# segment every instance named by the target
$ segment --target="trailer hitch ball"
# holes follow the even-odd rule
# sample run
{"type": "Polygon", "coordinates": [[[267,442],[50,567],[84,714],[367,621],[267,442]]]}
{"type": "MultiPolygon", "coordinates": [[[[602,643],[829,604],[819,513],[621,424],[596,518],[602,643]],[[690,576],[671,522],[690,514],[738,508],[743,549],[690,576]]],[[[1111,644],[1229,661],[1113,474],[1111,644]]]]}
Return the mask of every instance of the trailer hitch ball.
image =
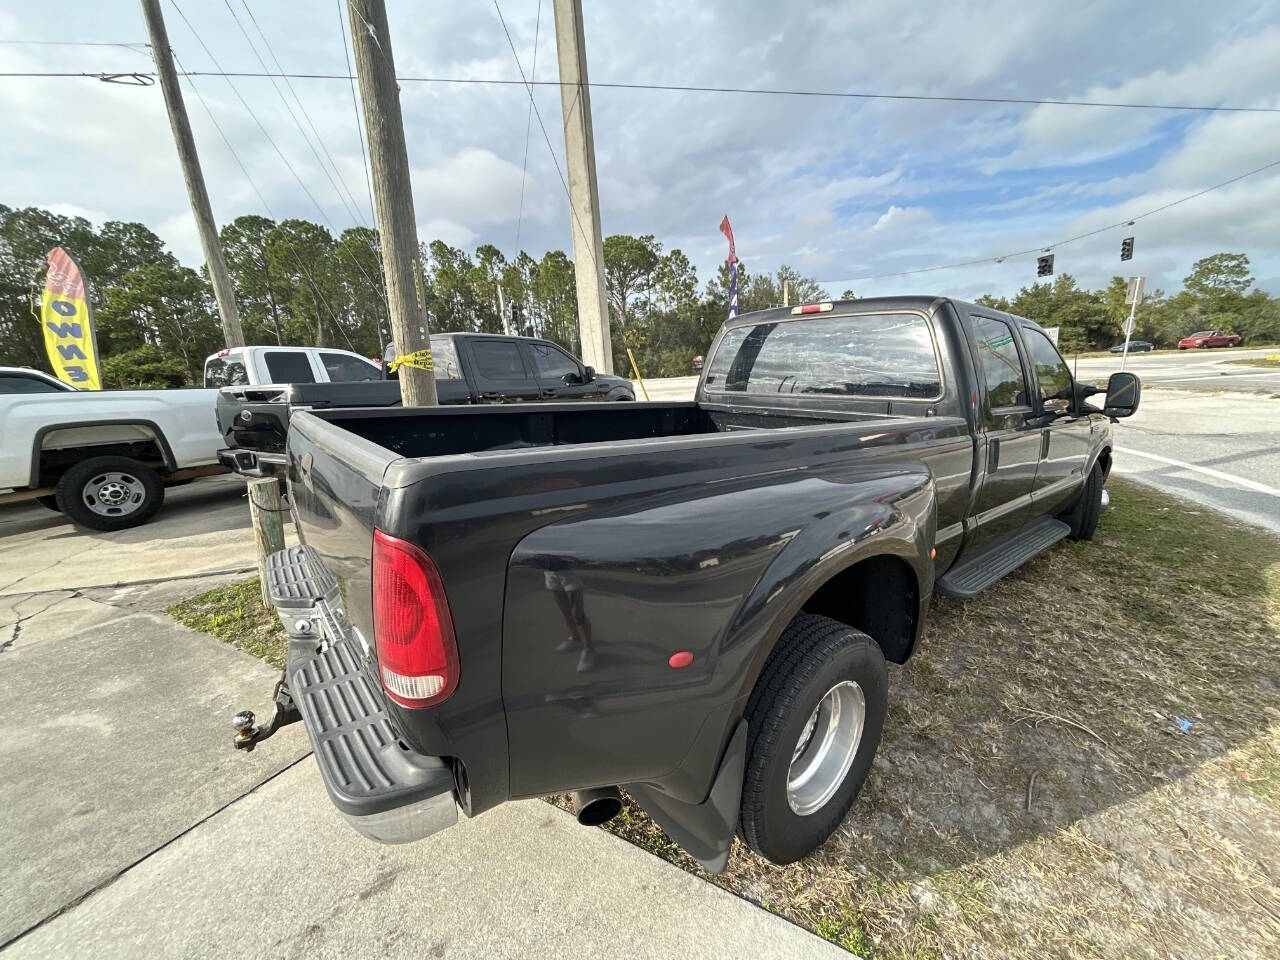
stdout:
{"type": "Polygon", "coordinates": [[[253,711],[245,710],[237,713],[233,718],[232,723],[235,734],[235,742],[237,746],[248,743],[254,740],[255,715],[253,711]]]}

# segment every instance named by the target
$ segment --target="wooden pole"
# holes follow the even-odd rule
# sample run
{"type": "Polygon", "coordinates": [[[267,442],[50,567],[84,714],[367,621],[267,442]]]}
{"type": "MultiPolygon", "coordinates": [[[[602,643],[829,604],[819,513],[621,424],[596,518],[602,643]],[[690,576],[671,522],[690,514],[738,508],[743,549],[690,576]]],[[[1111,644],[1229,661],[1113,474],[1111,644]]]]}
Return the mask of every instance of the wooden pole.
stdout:
{"type": "Polygon", "coordinates": [[[247,484],[252,526],[254,535],[263,605],[269,611],[273,609],[268,589],[266,574],[266,559],[268,555],[285,548],[281,494],[281,482],[273,477],[249,479],[247,484]]]}
{"type": "Polygon", "coordinates": [[[219,238],[168,40],[159,0],[141,0],[152,52],[191,206],[209,272],[227,347],[245,346],[234,291],[221,250],[219,238]]]}
{"type": "MultiPolygon", "coordinates": [[[[386,280],[391,329],[397,353],[401,357],[429,350],[429,333],[426,316],[415,289],[415,268],[419,263],[419,251],[407,153],[389,30],[384,0],[347,0],[353,46],[371,165],[372,183],[386,280]]],[[[433,369],[407,364],[398,368],[403,406],[436,405],[437,399],[433,369]]]]}

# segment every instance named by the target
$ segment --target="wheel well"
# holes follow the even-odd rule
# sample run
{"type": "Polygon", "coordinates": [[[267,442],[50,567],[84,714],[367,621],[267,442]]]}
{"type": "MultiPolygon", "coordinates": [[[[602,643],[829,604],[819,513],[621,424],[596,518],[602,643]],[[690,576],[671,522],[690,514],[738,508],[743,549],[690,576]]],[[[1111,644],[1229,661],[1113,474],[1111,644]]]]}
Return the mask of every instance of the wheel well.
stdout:
{"type": "Polygon", "coordinates": [[[166,469],[165,456],[158,442],[154,438],[149,440],[69,447],[42,448],[40,452],[38,486],[54,486],[63,473],[70,467],[91,457],[106,456],[124,456],[154,467],[163,474],[166,469]]]}
{"type": "Polygon", "coordinates": [[[879,644],[887,660],[902,664],[909,656],[916,631],[919,606],[918,582],[914,571],[903,559],[890,555],[880,555],[865,559],[840,572],[824,583],[803,605],[804,612],[825,616],[864,632],[879,644]]]}

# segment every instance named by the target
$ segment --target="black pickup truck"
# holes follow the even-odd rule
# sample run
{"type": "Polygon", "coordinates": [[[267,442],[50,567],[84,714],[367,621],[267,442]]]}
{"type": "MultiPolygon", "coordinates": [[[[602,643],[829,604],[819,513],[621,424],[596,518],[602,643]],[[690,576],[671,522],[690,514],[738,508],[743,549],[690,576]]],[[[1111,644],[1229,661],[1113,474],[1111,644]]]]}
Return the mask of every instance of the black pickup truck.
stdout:
{"type": "MultiPolygon", "coordinates": [[[[443,405],[578,401],[635,401],[635,392],[627,379],[597,372],[552,342],[536,338],[499,335],[444,333],[430,336],[439,404],[443,405]]],[[[283,469],[285,441],[292,410],[400,406],[401,398],[398,381],[392,373],[381,381],[367,381],[227,386],[220,389],[217,405],[218,427],[228,446],[217,453],[221,464],[250,477],[272,475],[283,469]]],[[[395,358],[394,346],[388,348],[387,359],[395,358]]]]}
{"type": "Polygon", "coordinates": [[[1141,386],[1132,373],[1113,374],[1103,408],[1093,407],[1044,331],[1025,319],[948,298],[894,297],[777,308],[730,319],[715,339],[693,402],[492,408],[315,410],[295,415],[288,438],[288,483],[301,544],[270,557],[269,590],[292,639],[272,722],[259,727],[249,712],[236,717],[237,744],[248,748],[300,714],[332,801],[358,831],[384,842],[412,841],[510,799],[576,791],[580,821],[596,824],[617,812],[620,786],[708,870],[724,869],[735,829],[757,853],[782,864],[807,855],[839,826],[869,772],[888,705],[887,664],[911,657],[933,592],[969,598],[1064,537],[1090,538],[1098,520],[1112,458],[1111,420],[1136,410],[1141,386]]]}

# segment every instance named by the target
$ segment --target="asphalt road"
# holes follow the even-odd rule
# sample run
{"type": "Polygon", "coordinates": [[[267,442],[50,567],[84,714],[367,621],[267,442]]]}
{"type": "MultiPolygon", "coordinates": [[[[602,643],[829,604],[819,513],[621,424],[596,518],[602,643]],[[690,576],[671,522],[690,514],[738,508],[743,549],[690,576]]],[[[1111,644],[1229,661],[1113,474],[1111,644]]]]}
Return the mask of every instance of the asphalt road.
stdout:
{"type": "MultiPolygon", "coordinates": [[[[1280,368],[1252,367],[1235,361],[1256,360],[1280,353],[1280,347],[1251,349],[1228,348],[1130,354],[1125,369],[1140,375],[1145,386],[1199,392],[1223,390],[1280,393],[1280,368]]],[[[1105,379],[1110,373],[1120,369],[1120,355],[1106,357],[1082,358],[1077,365],[1080,379],[1105,379]]],[[[1066,357],[1068,364],[1073,362],[1072,357],[1066,357]]]]}

